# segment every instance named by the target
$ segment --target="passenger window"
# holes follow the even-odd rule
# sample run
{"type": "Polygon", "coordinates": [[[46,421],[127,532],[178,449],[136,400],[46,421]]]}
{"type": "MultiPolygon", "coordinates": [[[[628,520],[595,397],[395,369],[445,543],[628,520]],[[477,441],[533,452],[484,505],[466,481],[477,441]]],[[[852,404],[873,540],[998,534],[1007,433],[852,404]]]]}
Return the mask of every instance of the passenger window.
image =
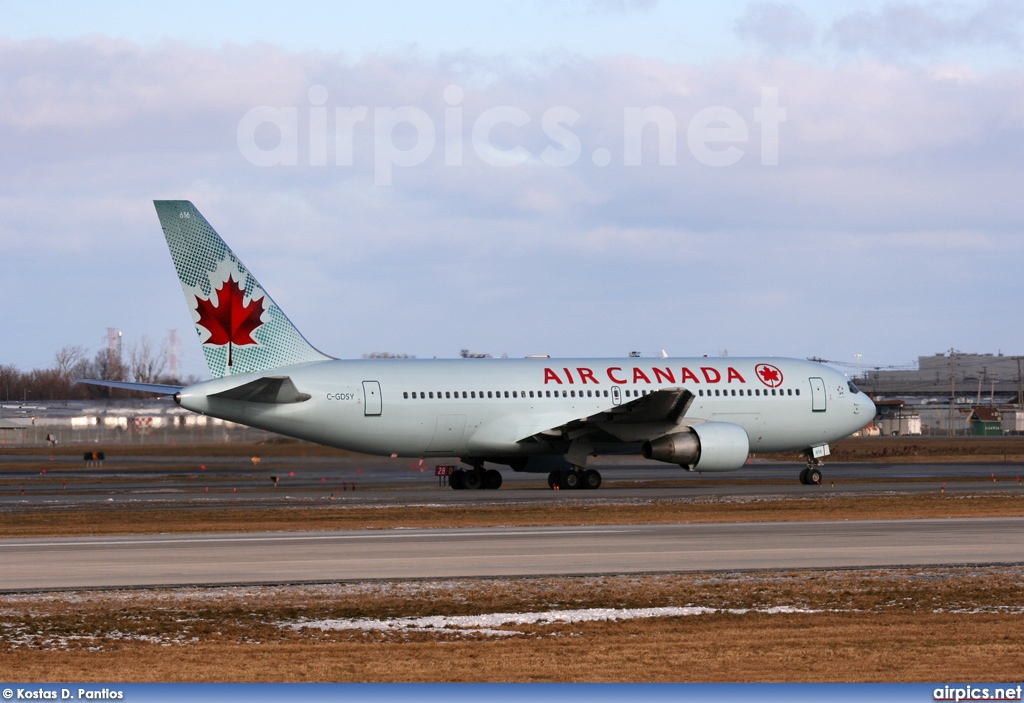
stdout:
{"type": "Polygon", "coordinates": [[[490,398],[494,397],[492,395],[493,392],[492,391],[488,391],[487,393],[487,397],[490,398]]]}
{"type": "Polygon", "coordinates": [[[568,397],[568,392],[564,390],[562,392],[562,397],[564,398],[568,397]]]}
{"type": "Polygon", "coordinates": [[[445,397],[446,399],[450,399],[451,395],[450,396],[450,392],[445,392],[445,397]]]}
{"type": "Polygon", "coordinates": [[[800,395],[800,390],[798,387],[795,394],[798,396],[800,395]]]}
{"type": "Polygon", "coordinates": [[[403,398],[406,399],[409,397],[408,392],[404,392],[403,394],[403,398]]]}
{"type": "Polygon", "coordinates": [[[504,392],[504,397],[507,398],[509,398],[509,392],[507,391],[504,392]]]}
{"type": "Polygon", "coordinates": [[[787,389],[787,395],[792,396],[792,389],[787,389]]]}
{"type": "Polygon", "coordinates": [[[774,389],[771,390],[771,395],[774,396],[776,395],[776,390],[774,389]]]}
{"type": "Polygon", "coordinates": [[[731,396],[736,396],[736,390],[735,389],[731,390],[731,396]]]}
{"type": "Polygon", "coordinates": [[[433,392],[429,392],[429,398],[432,399],[434,398],[434,394],[433,392]]]}
{"type": "Polygon", "coordinates": [[[512,392],[512,397],[515,398],[517,398],[517,392],[515,391],[512,392]]]}

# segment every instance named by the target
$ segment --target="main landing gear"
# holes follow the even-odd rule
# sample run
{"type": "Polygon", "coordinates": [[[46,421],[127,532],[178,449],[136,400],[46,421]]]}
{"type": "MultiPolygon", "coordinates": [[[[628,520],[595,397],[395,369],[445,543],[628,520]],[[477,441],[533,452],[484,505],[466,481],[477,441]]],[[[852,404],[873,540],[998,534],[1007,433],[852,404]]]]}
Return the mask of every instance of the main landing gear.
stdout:
{"type": "Polygon", "coordinates": [[[502,476],[499,471],[492,469],[484,469],[480,467],[466,470],[458,469],[453,472],[449,479],[449,486],[455,490],[474,490],[478,489],[497,490],[502,484],[502,476]]]}
{"type": "Polygon", "coordinates": [[[603,481],[599,472],[593,469],[583,469],[575,467],[567,470],[551,472],[548,477],[548,484],[551,489],[598,489],[603,481]]]}

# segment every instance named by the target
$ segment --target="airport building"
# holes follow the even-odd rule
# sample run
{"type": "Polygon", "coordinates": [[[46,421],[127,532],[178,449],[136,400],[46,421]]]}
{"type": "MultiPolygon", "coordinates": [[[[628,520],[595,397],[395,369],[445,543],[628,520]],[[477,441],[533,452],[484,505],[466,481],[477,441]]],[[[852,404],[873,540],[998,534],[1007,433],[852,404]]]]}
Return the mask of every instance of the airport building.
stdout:
{"type": "Polygon", "coordinates": [[[80,443],[113,445],[134,444],[253,441],[276,435],[215,418],[211,418],[184,410],[169,399],[144,399],[140,400],[54,401],[31,403],[0,402],[0,446],[80,443]]]}
{"type": "Polygon", "coordinates": [[[881,435],[964,435],[987,436],[1024,433],[1024,411],[1020,410],[1019,401],[1024,383],[1024,357],[995,354],[975,354],[952,352],[918,357],[917,369],[868,369],[855,383],[874,397],[878,410],[876,424],[881,435]]]}
{"type": "Polygon", "coordinates": [[[951,395],[967,398],[976,405],[980,405],[982,400],[990,400],[994,397],[999,402],[1015,402],[1020,391],[1024,369],[1024,357],[999,354],[967,354],[957,352],[918,357],[918,368],[913,370],[867,369],[857,383],[863,390],[881,397],[889,396],[933,397],[947,403],[951,395]]]}

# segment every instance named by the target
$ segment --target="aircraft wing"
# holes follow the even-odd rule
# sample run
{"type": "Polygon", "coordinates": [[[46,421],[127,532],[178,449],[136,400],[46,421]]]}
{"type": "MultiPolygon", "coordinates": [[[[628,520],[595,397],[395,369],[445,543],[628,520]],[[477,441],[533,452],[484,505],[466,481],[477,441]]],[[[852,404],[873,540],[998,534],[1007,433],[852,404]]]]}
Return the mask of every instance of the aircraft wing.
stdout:
{"type": "Polygon", "coordinates": [[[84,379],[77,379],[73,382],[99,386],[115,388],[126,390],[156,394],[162,396],[173,395],[182,390],[184,386],[161,384],[156,384],[125,382],[104,380],[84,379]]]}
{"type": "Polygon", "coordinates": [[[589,434],[606,433],[618,440],[626,442],[644,441],[665,435],[675,430],[682,424],[686,424],[684,417],[694,398],[693,393],[683,388],[663,388],[588,417],[576,419],[521,437],[519,441],[540,438],[560,437],[571,440],[589,434]]]}

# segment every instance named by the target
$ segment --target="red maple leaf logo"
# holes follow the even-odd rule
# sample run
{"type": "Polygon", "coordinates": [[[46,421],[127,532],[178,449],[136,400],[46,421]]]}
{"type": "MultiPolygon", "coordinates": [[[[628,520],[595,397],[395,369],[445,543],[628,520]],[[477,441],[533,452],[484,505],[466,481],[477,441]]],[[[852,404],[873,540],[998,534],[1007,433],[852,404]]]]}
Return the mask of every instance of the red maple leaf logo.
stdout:
{"type": "Polygon", "coordinates": [[[763,383],[770,388],[777,388],[783,383],[783,376],[781,370],[772,365],[766,364],[758,364],[755,368],[755,372],[763,383]]]}
{"type": "Polygon", "coordinates": [[[233,274],[216,291],[218,301],[217,305],[213,305],[210,299],[196,298],[199,319],[197,323],[209,331],[211,336],[203,343],[211,345],[228,345],[228,366],[232,366],[232,345],[254,345],[258,343],[251,336],[253,331],[263,324],[261,318],[264,311],[264,298],[249,301],[248,305],[244,304],[244,290],[234,279],[233,274]]]}

